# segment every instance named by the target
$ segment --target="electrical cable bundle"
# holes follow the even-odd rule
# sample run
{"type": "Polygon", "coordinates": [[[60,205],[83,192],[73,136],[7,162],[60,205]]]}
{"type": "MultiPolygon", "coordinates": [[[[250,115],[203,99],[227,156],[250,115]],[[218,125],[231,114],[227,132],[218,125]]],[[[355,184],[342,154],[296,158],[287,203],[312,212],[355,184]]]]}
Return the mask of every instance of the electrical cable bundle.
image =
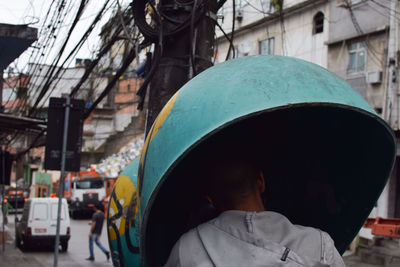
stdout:
{"type": "MultiPolygon", "coordinates": [[[[178,25],[172,29],[163,31],[163,37],[167,37],[175,35],[190,27],[192,15],[191,13],[192,7],[186,8],[184,7],[190,4],[190,5],[194,5],[194,2],[183,3],[176,1],[176,7],[189,11],[189,15],[182,21],[176,19],[168,16],[164,12],[164,8],[168,8],[168,6],[162,6],[161,1],[159,5],[161,10],[158,12],[152,3],[148,0],[135,0],[132,4],[133,15],[134,15],[136,25],[137,25],[144,37],[154,43],[159,39],[160,35],[160,22],[162,21],[161,16],[166,19],[178,25]],[[152,26],[147,23],[145,10],[147,4],[149,5],[159,25],[152,26]]],[[[208,0],[204,0],[198,5],[200,12],[195,13],[194,21],[197,22],[205,12],[204,6],[205,6],[208,0]]],[[[175,9],[175,5],[171,8],[175,9]]]]}
{"type": "Polygon", "coordinates": [[[155,44],[155,47],[152,60],[151,61],[151,65],[145,79],[138,90],[137,95],[141,97],[138,106],[138,110],[142,110],[143,108],[148,85],[157,68],[163,53],[163,42],[164,38],[170,37],[180,33],[188,28],[192,29],[194,24],[196,24],[205,13],[205,6],[208,0],[204,0],[197,4],[197,1],[186,2],[182,2],[175,0],[175,5],[162,5],[161,1],[157,8],[148,0],[136,0],[131,4],[136,26],[137,26],[145,39],[141,45],[142,48],[153,43],[155,44]],[[188,16],[182,20],[177,19],[167,15],[164,11],[174,10],[178,9],[182,9],[188,12],[188,16]],[[151,25],[147,22],[145,10],[148,6],[152,12],[152,17],[155,19],[151,25]],[[167,20],[176,26],[169,30],[163,29],[163,20],[167,20]]]}

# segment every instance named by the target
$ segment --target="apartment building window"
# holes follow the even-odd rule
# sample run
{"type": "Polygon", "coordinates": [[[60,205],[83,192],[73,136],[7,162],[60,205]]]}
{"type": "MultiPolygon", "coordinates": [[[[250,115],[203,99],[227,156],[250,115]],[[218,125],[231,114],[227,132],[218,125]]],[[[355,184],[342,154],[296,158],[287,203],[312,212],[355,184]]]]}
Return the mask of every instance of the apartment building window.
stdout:
{"type": "Polygon", "coordinates": [[[259,43],[259,54],[264,55],[273,55],[274,53],[274,37],[266,39],[265,40],[261,40],[259,43]]]}
{"type": "Polygon", "coordinates": [[[354,73],[361,72],[365,71],[366,55],[366,44],[363,40],[362,42],[357,42],[350,44],[348,48],[349,56],[348,72],[350,73],[354,73]]]}
{"type": "Polygon", "coordinates": [[[324,29],[324,14],[321,12],[319,12],[314,16],[313,21],[313,34],[315,34],[322,33],[324,29]]]}

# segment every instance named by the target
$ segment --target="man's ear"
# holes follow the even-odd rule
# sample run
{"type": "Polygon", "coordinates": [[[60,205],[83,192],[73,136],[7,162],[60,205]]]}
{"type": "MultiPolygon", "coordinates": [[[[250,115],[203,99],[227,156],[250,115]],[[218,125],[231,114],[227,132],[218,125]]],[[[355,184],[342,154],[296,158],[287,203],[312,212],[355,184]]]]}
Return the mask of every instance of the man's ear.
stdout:
{"type": "Polygon", "coordinates": [[[262,171],[259,171],[257,177],[257,186],[259,190],[260,193],[264,193],[265,191],[265,181],[264,176],[262,171]]]}

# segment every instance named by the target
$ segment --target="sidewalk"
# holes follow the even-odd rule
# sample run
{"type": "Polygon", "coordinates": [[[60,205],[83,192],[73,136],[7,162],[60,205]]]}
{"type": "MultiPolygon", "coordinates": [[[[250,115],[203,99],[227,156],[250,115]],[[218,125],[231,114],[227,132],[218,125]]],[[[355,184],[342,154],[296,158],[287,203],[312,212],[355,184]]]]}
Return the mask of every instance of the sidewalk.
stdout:
{"type": "MultiPolygon", "coordinates": [[[[29,267],[37,266],[40,267],[45,266],[32,257],[24,254],[21,250],[15,247],[14,236],[14,222],[8,222],[6,233],[7,237],[4,246],[4,251],[2,241],[0,238],[0,266],[8,266],[29,267]]],[[[0,227],[1,229],[1,224],[0,227]]]]}
{"type": "Polygon", "coordinates": [[[349,256],[344,256],[343,258],[346,265],[346,267],[382,267],[385,265],[379,265],[367,263],[363,262],[361,258],[359,256],[355,255],[347,255],[349,256]]]}

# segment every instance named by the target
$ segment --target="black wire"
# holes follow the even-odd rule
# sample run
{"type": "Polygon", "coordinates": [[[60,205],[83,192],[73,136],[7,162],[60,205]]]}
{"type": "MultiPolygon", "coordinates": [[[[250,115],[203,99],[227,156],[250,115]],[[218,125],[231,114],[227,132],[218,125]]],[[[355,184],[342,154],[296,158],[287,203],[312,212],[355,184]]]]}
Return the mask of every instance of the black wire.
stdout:
{"type": "Polygon", "coordinates": [[[102,17],[105,10],[110,0],[107,0],[93,21],[74,48],[73,48],[63,62],[59,67],[51,82],[53,82],[57,79],[58,79],[56,83],[54,84],[52,89],[45,100],[42,105],[39,109],[43,107],[45,104],[47,100],[55,89],[58,84],[61,80],[64,74],[66,73],[67,69],[64,69],[63,67],[69,59],[75,55],[82,46],[92,32],[97,23],[99,22],[102,17]],[[64,73],[60,75],[61,71],[64,73]]]}
{"type": "Polygon", "coordinates": [[[279,10],[280,23],[281,31],[282,47],[283,55],[285,56],[287,51],[285,51],[286,45],[285,38],[286,36],[285,21],[283,13],[283,9],[281,6],[279,10]]]}
{"type": "Polygon", "coordinates": [[[231,49],[232,51],[232,58],[235,58],[235,48],[233,45],[233,37],[235,32],[235,28],[236,12],[236,5],[235,0],[232,0],[233,9],[232,12],[232,29],[231,36],[229,44],[228,54],[226,56],[225,61],[228,60],[231,54],[231,49]]]}
{"type": "MultiPolygon", "coordinates": [[[[42,27],[40,31],[39,36],[43,36],[45,33],[45,29],[50,29],[46,37],[42,38],[37,43],[41,42],[41,47],[37,51],[36,55],[34,56],[34,50],[29,58],[28,62],[39,62],[34,65],[29,71],[29,73],[35,73],[37,68],[38,68],[41,60],[45,62],[50,54],[49,52],[54,46],[57,39],[52,36],[58,36],[59,30],[60,32],[61,27],[57,28],[58,23],[57,22],[62,20],[61,11],[65,8],[64,0],[56,6],[52,16],[49,22],[47,23],[47,19],[52,10],[53,1],[48,10],[43,23],[42,27]],[[43,57],[44,55],[48,55],[44,58],[43,57]],[[54,31],[58,30],[57,33],[54,31]],[[46,23],[48,26],[46,27],[46,23]],[[43,45],[44,39],[45,41],[43,45]]],[[[28,106],[22,106],[17,109],[16,113],[23,113],[28,106]]],[[[31,78],[27,86],[29,89],[31,84],[35,84],[31,78]]],[[[28,97],[28,93],[22,100],[22,101],[26,101],[28,97]]]]}
{"type": "MultiPolygon", "coordinates": [[[[53,62],[56,61],[56,63],[52,63],[47,73],[46,72],[47,78],[48,79],[43,79],[37,87],[38,88],[42,88],[42,90],[38,91],[37,97],[35,93],[33,100],[36,96],[36,102],[37,100],[39,104],[42,99],[41,98],[45,95],[44,93],[41,97],[40,94],[44,88],[49,87],[44,91],[48,90],[51,84],[54,79],[53,74],[56,69],[57,71],[57,65],[60,59],[61,59],[61,54],[59,53],[63,53],[63,48],[61,48],[58,53],[53,60],[53,62]]],[[[51,39],[54,39],[53,46],[50,48],[53,48],[54,44],[55,44],[58,33],[57,36],[55,35],[50,36],[51,39]]],[[[65,14],[64,18],[72,8],[72,4],[70,4],[70,9],[66,10],[65,14]]],[[[39,72],[41,72],[41,68],[42,64],[38,63],[37,67],[39,67],[39,72]]],[[[80,19],[81,14],[79,15],[80,12],[84,12],[78,9],[77,16],[78,14],[80,19]]],[[[48,54],[44,60],[44,62],[46,62],[50,53],[48,53],[48,54]]],[[[56,22],[60,24],[61,18],[56,22]]],[[[72,27],[76,27],[73,24],[69,32],[70,32],[72,27]]],[[[34,110],[35,112],[36,106],[35,105],[33,112],[34,110]]],[[[66,37],[67,38],[69,38],[68,33],[66,37]]],[[[75,21],[76,19],[76,15],[74,20],[75,21]]],[[[66,41],[65,40],[64,45],[66,41]]],[[[81,3],[82,4],[83,0],[81,3]]]]}
{"type": "Polygon", "coordinates": [[[191,14],[190,34],[190,58],[192,70],[192,77],[196,76],[195,60],[195,56],[194,55],[196,52],[194,46],[195,45],[194,42],[195,42],[194,37],[194,29],[195,17],[195,13],[197,6],[197,1],[199,0],[194,0],[194,1],[191,14]]]}
{"type": "Polygon", "coordinates": [[[103,56],[105,54],[110,50],[112,46],[119,38],[119,34],[122,30],[122,26],[120,24],[114,32],[111,38],[108,43],[103,46],[99,52],[97,58],[91,62],[91,63],[87,69],[86,69],[84,74],[81,79],[73,89],[71,90],[70,97],[73,97],[83,84],[89,76],[94,68],[98,63],[103,56]]]}
{"type": "MultiPolygon", "coordinates": [[[[391,11],[392,11],[396,14],[400,14],[397,10],[392,10],[390,6],[387,6],[378,2],[374,1],[376,0],[371,0],[371,2],[381,7],[382,8],[387,9],[389,12],[389,16],[391,15],[391,11]]],[[[396,19],[399,19],[396,17],[395,15],[396,19]]],[[[377,11],[376,9],[373,10],[377,11]]]]}
{"type": "MultiPolygon", "coordinates": [[[[135,21],[142,34],[148,39],[155,43],[160,36],[159,33],[159,29],[151,27],[147,22],[146,18],[145,9],[146,3],[152,4],[147,0],[135,0],[132,4],[135,21]]],[[[189,27],[191,22],[191,15],[183,20],[181,24],[177,25],[176,27],[171,30],[164,32],[163,30],[163,37],[167,37],[175,35],[179,33],[189,27]]],[[[199,20],[205,11],[204,7],[200,12],[196,13],[195,22],[199,20]]],[[[155,16],[158,21],[162,20],[161,19],[160,14],[156,13],[155,16]]],[[[203,0],[199,6],[200,7],[204,6],[208,0],[203,0]]],[[[152,7],[155,12],[157,12],[155,8],[152,7]]]]}
{"type": "MultiPolygon", "coordinates": [[[[364,33],[355,16],[351,5],[348,0],[344,0],[346,5],[348,6],[348,8],[352,22],[353,25],[359,35],[364,35],[364,33]]],[[[365,40],[367,46],[367,50],[369,50],[378,63],[380,60],[378,55],[375,55],[378,53],[373,47],[370,43],[367,35],[367,37],[365,40]]]]}
{"type": "Polygon", "coordinates": [[[232,49],[232,58],[235,58],[235,50],[233,45],[234,35],[235,27],[236,13],[235,0],[232,0],[233,9],[232,28],[231,35],[230,44],[227,55],[225,60],[228,60],[230,56],[231,51],[232,49]]]}
{"type": "Polygon", "coordinates": [[[170,22],[176,24],[180,24],[184,22],[181,20],[176,19],[168,15],[167,16],[163,10],[159,10],[159,14],[165,19],[170,22]]]}
{"type": "Polygon", "coordinates": [[[190,5],[188,6],[193,5],[194,1],[195,0],[189,1],[185,1],[187,2],[183,1],[182,2],[178,0],[175,0],[176,3],[183,6],[187,5],[185,6],[190,5]]]}
{"type": "Polygon", "coordinates": [[[142,110],[143,108],[148,84],[149,84],[158,66],[163,53],[163,24],[160,18],[159,25],[160,25],[159,30],[158,44],[155,49],[154,58],[150,71],[138,90],[136,94],[140,96],[140,101],[137,108],[138,110],[142,110]]]}
{"type": "Polygon", "coordinates": [[[87,3],[87,0],[81,0],[81,2],[78,10],[74,20],[68,32],[68,34],[59,52],[56,60],[53,64],[48,78],[44,86],[41,90],[34,104],[30,110],[28,114],[28,116],[30,116],[34,113],[35,109],[41,100],[42,98],[48,90],[51,84],[51,79],[59,61],[65,49],[71,35],[82,14],[85,7],[87,3]]]}
{"type": "Polygon", "coordinates": [[[86,119],[90,114],[102,100],[111,90],[119,78],[129,66],[130,64],[136,56],[136,49],[133,47],[125,59],[121,67],[120,68],[106,87],[98,98],[94,102],[89,109],[84,112],[83,118],[86,119]]]}
{"type": "MultiPolygon", "coordinates": [[[[227,40],[229,41],[230,45],[230,47],[233,47],[233,43],[231,39],[226,33],[222,27],[218,22],[217,20],[216,24],[224,35],[227,40]]],[[[229,49],[228,52],[229,54],[229,49]]],[[[228,58],[228,55],[227,56],[228,58]]]]}
{"type": "Polygon", "coordinates": [[[233,14],[232,25],[231,40],[232,42],[231,43],[233,51],[233,58],[237,57],[236,56],[236,52],[233,45],[234,37],[235,27],[236,11],[236,7],[235,0],[232,0],[233,8],[233,14]]]}
{"type": "MultiPolygon", "coordinates": [[[[56,18],[55,21],[51,20],[48,25],[47,28],[51,28],[50,32],[47,38],[48,40],[52,40],[52,41],[47,53],[44,49],[39,55],[41,57],[35,66],[35,69],[30,73],[35,73],[37,69],[38,67],[40,73],[41,69],[41,65],[47,62],[53,48],[56,43],[57,40],[62,39],[59,36],[62,27],[56,28],[58,24],[62,21],[71,10],[73,5],[71,1],[67,10],[65,10],[63,16],[60,12],[64,9],[65,9],[65,1],[63,0],[61,4],[58,8],[56,7],[57,12],[59,13],[56,18]],[[45,62],[43,63],[40,62],[45,62]]],[[[46,79],[43,79],[37,87],[40,88],[45,84],[46,79]]],[[[38,80],[37,78],[35,81],[31,80],[32,84],[35,84],[38,80]]],[[[47,41],[46,48],[48,47],[48,43],[47,41]]],[[[36,60],[32,61],[36,63],[36,60]]],[[[37,92],[40,93],[39,89],[37,92]]]]}
{"type": "Polygon", "coordinates": [[[221,8],[226,2],[228,0],[220,0],[219,2],[218,0],[217,6],[217,10],[221,8]]]}

